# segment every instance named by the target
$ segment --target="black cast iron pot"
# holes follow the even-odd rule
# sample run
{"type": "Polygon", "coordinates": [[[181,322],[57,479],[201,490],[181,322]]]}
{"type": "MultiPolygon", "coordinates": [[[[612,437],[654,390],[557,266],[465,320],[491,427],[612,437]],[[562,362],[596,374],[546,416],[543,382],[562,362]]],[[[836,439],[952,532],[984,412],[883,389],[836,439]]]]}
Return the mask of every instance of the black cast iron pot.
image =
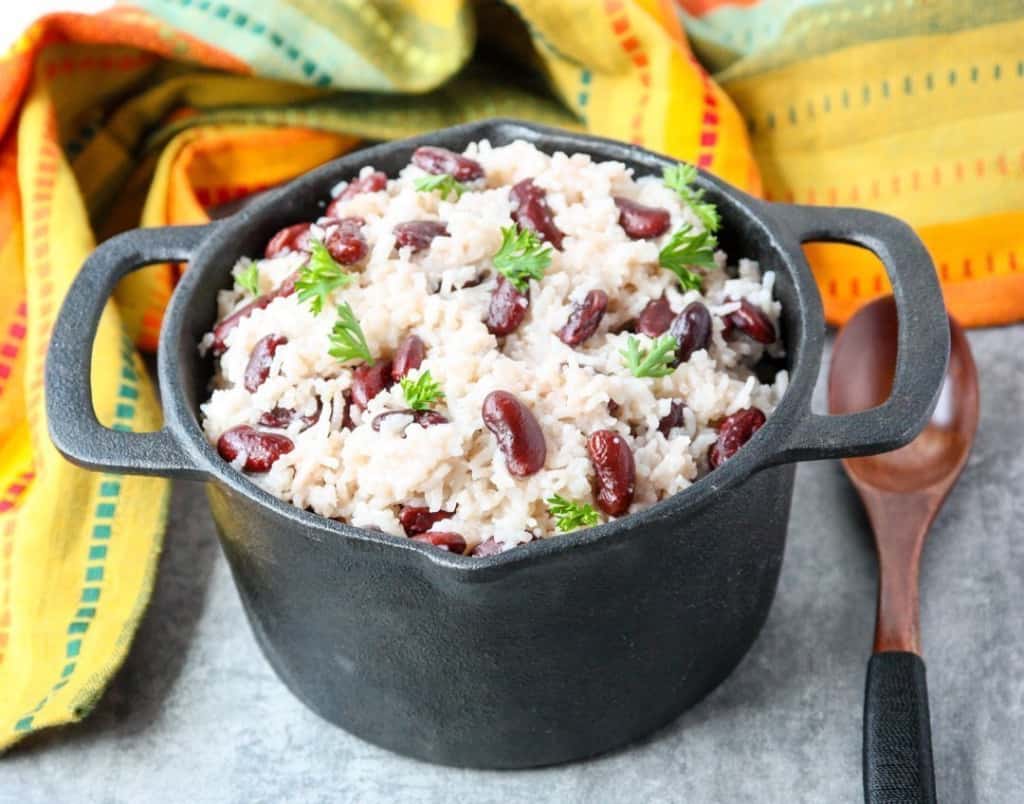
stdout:
{"type": "Polygon", "coordinates": [[[898,448],[919,433],[937,398],[948,356],[948,326],[931,259],[914,233],[897,219],[862,210],[786,206],[761,202],[703,173],[698,182],[723,215],[722,245],[732,257],[751,257],[776,274],[791,383],[777,410],[743,450],[717,470],[684,491],[636,515],[485,558],[460,557],[413,541],[336,523],[278,501],[224,463],[201,433],[197,415],[213,367],[198,356],[197,343],[216,319],[215,292],[230,285],[229,269],[243,255],[259,255],[270,236],[285,225],[318,217],[332,187],[368,163],[395,176],[420,143],[459,149],[483,137],[498,145],[521,137],[545,151],[583,152],[624,162],[641,175],[659,173],[669,160],[636,147],[513,121],[495,120],[465,125],[347,155],[263,196],[230,218],[207,226],[137,230],[114,237],[95,250],[73,284],[55,326],[45,374],[51,439],[67,458],[89,468],[205,480],[214,517],[249,620],[264,654],[287,686],[316,713],[362,738],[404,754],[451,765],[512,768],[570,761],[634,741],[675,718],[721,683],[748,650],[767,617],[782,563],[795,461],[866,454],[898,448]],[[854,415],[822,416],[809,410],[825,337],[821,301],[800,246],[810,240],[859,243],[885,262],[900,310],[899,357],[892,397],[881,407],[854,415]],[[95,417],[89,386],[92,335],[111,291],[122,276],[150,262],[187,260],[190,264],[167,309],[159,345],[159,376],[166,425],[154,434],[106,430],[95,417]]]}

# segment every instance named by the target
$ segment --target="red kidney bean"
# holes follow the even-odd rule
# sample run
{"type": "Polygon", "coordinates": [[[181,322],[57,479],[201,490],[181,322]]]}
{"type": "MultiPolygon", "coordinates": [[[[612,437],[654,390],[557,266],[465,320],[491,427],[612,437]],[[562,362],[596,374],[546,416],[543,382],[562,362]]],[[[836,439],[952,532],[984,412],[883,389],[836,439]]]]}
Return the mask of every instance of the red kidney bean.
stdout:
{"type": "Polygon", "coordinates": [[[759,408],[746,408],[728,416],[721,422],[717,441],[710,448],[708,458],[711,469],[715,469],[735,454],[762,427],[766,420],[765,414],[759,408]]]}
{"type": "Polygon", "coordinates": [[[682,363],[688,362],[693,353],[701,349],[706,349],[710,341],[712,326],[712,321],[710,313],[702,303],[694,301],[688,304],[671,325],[670,334],[676,338],[678,344],[676,352],[677,362],[682,363]]]}
{"type": "Polygon", "coordinates": [[[351,430],[355,428],[355,425],[352,414],[353,408],[351,389],[344,391],[342,395],[344,403],[344,412],[342,422],[342,429],[351,430]]]}
{"type": "Polygon", "coordinates": [[[398,247],[411,247],[414,254],[429,248],[434,238],[449,235],[445,222],[429,220],[414,220],[397,224],[393,230],[398,247]]]}
{"type": "Polygon", "coordinates": [[[510,392],[492,391],[484,400],[482,407],[482,417],[486,426],[495,436],[499,447],[504,455],[509,473],[517,477],[525,477],[536,473],[544,466],[546,455],[546,441],[541,427],[530,410],[510,392]]]}
{"type": "Polygon", "coordinates": [[[685,421],[684,412],[686,408],[682,402],[673,400],[670,406],[670,411],[659,422],[658,429],[667,439],[670,435],[672,430],[676,428],[685,426],[685,421]]]}
{"type": "Polygon", "coordinates": [[[255,392],[267,378],[271,367],[273,358],[278,347],[288,342],[287,337],[275,334],[269,334],[260,339],[254,346],[244,373],[244,386],[248,392],[255,392]]]}
{"type": "Polygon", "coordinates": [[[221,457],[230,463],[240,455],[244,455],[244,471],[255,473],[267,472],[278,458],[294,449],[294,444],[288,437],[278,434],[261,432],[247,425],[241,425],[225,431],[217,441],[217,450],[221,457]]]}
{"type": "Polygon", "coordinates": [[[368,244],[362,232],[365,221],[357,216],[325,221],[323,227],[325,232],[323,245],[337,262],[344,265],[353,265],[365,257],[368,251],[368,244]]]}
{"type": "Polygon", "coordinates": [[[465,554],[467,546],[464,538],[459,534],[447,532],[430,532],[410,537],[414,540],[429,544],[453,553],[461,554],[465,554]]]}
{"type": "Polygon", "coordinates": [[[620,212],[619,219],[619,224],[630,239],[645,239],[657,237],[667,231],[672,221],[669,212],[663,208],[646,206],[626,198],[620,197],[614,197],[614,201],[620,212]]]}
{"type": "Polygon", "coordinates": [[[397,382],[411,371],[418,369],[425,357],[425,345],[421,338],[414,334],[410,334],[400,342],[392,361],[392,379],[397,382]]]}
{"type": "Polygon", "coordinates": [[[342,203],[363,193],[376,192],[386,189],[387,177],[383,172],[375,171],[366,175],[352,179],[342,191],[328,206],[326,212],[326,217],[338,217],[339,208],[342,203]]]}
{"type": "Polygon", "coordinates": [[[512,218],[520,227],[534,231],[541,239],[549,243],[556,249],[561,250],[564,234],[559,230],[554,221],[554,215],[546,201],[546,191],[534,184],[533,179],[524,179],[510,189],[510,199],[512,203],[512,218]]]}
{"type": "Polygon", "coordinates": [[[599,508],[610,516],[620,516],[627,511],[632,501],[635,490],[636,469],[632,451],[622,436],[611,430],[600,430],[591,434],[587,442],[588,452],[597,477],[597,493],[596,500],[599,508]]]}
{"type": "Polygon", "coordinates": [[[308,250],[310,238],[310,223],[300,223],[282,229],[275,234],[267,244],[265,250],[265,258],[272,258],[287,252],[308,250]]]}
{"type": "Polygon", "coordinates": [[[608,302],[608,295],[603,290],[593,290],[588,292],[582,304],[575,305],[565,325],[559,330],[558,335],[561,340],[568,345],[574,347],[578,346],[595,333],[607,308],[608,302]]]}
{"type": "Polygon", "coordinates": [[[476,545],[469,554],[476,557],[485,557],[498,554],[502,552],[502,546],[492,537],[476,545]]]}
{"type": "Polygon", "coordinates": [[[673,320],[674,314],[668,301],[664,296],[650,301],[641,313],[636,323],[636,331],[651,338],[659,337],[668,330],[673,320]]]}
{"type": "Polygon", "coordinates": [[[280,286],[273,291],[258,297],[221,320],[213,329],[213,340],[211,348],[213,356],[219,356],[226,351],[226,339],[228,335],[238,324],[255,310],[267,307],[274,299],[290,295],[295,292],[295,284],[298,278],[299,272],[295,271],[283,280],[280,286]]]}
{"type": "Polygon", "coordinates": [[[529,303],[529,294],[520,292],[514,285],[506,280],[504,276],[499,276],[497,286],[493,292],[485,322],[489,331],[496,336],[502,336],[507,335],[516,330],[525,318],[529,303]]]}
{"type": "Polygon", "coordinates": [[[388,417],[399,416],[411,417],[411,423],[419,424],[422,428],[448,423],[449,419],[439,412],[427,409],[419,410],[409,409],[386,411],[374,417],[371,424],[372,428],[379,432],[384,422],[388,417]]]}
{"type": "Polygon", "coordinates": [[[261,426],[280,429],[287,428],[292,422],[297,421],[301,422],[303,431],[309,428],[319,420],[323,405],[321,400],[317,397],[317,406],[313,413],[301,415],[293,408],[286,408],[277,406],[262,414],[258,421],[261,426]]]}
{"type": "Polygon", "coordinates": [[[427,532],[436,522],[451,518],[455,513],[442,510],[432,512],[428,507],[410,506],[403,506],[398,517],[403,528],[408,536],[414,536],[427,532]]]}
{"type": "Polygon", "coordinates": [[[381,392],[392,385],[391,375],[392,361],[377,361],[373,366],[361,365],[354,369],[351,388],[353,404],[364,411],[371,400],[381,392]]]}
{"type": "Polygon", "coordinates": [[[724,317],[729,325],[743,332],[756,341],[765,344],[772,344],[776,339],[776,331],[770,319],[757,307],[745,299],[739,301],[740,308],[724,317]]]}
{"type": "Polygon", "coordinates": [[[478,162],[462,155],[443,148],[431,146],[421,146],[414,151],[411,161],[415,165],[426,172],[433,175],[448,174],[458,181],[465,182],[484,177],[484,170],[478,162]]]}

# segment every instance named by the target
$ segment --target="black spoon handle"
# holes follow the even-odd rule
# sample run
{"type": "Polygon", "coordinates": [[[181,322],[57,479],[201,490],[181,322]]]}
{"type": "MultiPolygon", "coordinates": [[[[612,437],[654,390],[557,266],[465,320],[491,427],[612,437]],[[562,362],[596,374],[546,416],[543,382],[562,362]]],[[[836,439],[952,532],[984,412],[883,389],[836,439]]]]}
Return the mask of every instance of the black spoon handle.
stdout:
{"type": "Polygon", "coordinates": [[[884,652],[873,655],[868,666],[864,712],[863,765],[865,800],[868,804],[932,804],[936,803],[925,665],[920,656],[907,652],[884,652]]]}

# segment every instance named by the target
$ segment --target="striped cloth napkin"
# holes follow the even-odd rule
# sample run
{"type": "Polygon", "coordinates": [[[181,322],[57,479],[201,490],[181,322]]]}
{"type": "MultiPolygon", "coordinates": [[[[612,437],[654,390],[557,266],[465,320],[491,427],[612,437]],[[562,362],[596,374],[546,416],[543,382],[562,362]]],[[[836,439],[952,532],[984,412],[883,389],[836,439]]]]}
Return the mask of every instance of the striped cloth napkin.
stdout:
{"type": "MultiPolygon", "coordinates": [[[[1024,108],[1024,10],[1020,3],[955,0],[679,0],[514,0],[266,1],[145,0],[96,15],[59,14],[40,19],[0,61],[0,344],[0,751],[35,730],[76,720],[88,713],[124,657],[150,594],[165,525],[168,484],[161,479],[87,473],[64,462],[49,442],[43,410],[42,368],[53,319],[77,269],[96,242],[129,227],[204,222],[210,209],[287,180],[368,140],[401,137],[484,116],[519,117],[625,140],[692,161],[750,192],[781,200],[862,205],[893,212],[915,223],[939,264],[949,306],[968,325],[1007,323],[1024,317],[1024,156],[1019,135],[1024,108]]],[[[96,410],[106,425],[127,430],[153,429],[160,420],[155,394],[136,350],[154,350],[163,312],[181,267],[158,264],[123,280],[100,325],[93,379],[96,410]]],[[[841,322],[862,302],[887,289],[883,272],[875,260],[845,246],[809,246],[830,321],[841,322]]]]}

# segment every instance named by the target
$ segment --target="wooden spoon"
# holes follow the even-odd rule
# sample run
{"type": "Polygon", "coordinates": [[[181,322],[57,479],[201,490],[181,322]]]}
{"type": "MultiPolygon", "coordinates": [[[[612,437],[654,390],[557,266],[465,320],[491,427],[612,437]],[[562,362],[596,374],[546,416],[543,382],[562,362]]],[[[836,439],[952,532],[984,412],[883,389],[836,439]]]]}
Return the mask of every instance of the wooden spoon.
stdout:
{"type": "MultiPolygon", "coordinates": [[[[923,432],[907,446],[886,454],[842,460],[844,468],[863,501],[873,529],[880,570],[878,605],[873,654],[868,667],[864,719],[864,785],[867,804],[879,802],[935,802],[925,665],[921,659],[918,578],[920,556],[928,530],[965,465],[980,416],[977,372],[967,340],[959,326],[950,318],[951,351],[948,370],[935,411],[923,432]]],[[[898,315],[891,295],[862,307],[841,330],[834,346],[829,382],[829,408],[832,413],[854,412],[875,407],[888,397],[896,361],[898,315]]]]}

